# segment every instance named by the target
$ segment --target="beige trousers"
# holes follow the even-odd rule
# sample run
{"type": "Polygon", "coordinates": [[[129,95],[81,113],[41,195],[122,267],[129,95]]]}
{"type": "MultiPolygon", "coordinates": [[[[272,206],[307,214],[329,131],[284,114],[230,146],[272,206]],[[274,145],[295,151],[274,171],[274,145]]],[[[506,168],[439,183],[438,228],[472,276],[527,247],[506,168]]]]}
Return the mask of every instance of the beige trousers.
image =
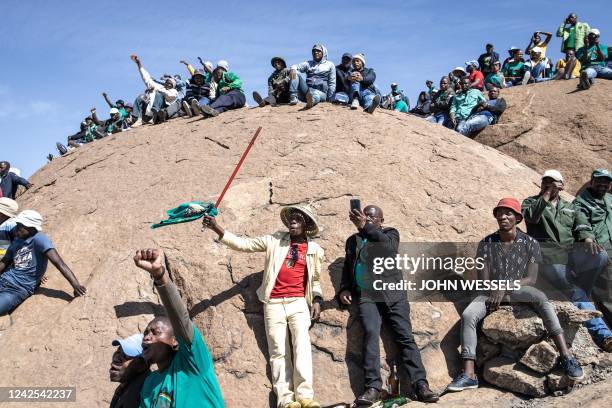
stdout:
{"type": "Polygon", "coordinates": [[[308,305],[305,298],[286,298],[284,299],[273,299],[264,304],[264,316],[272,378],[273,389],[277,397],[277,407],[282,408],[285,404],[307,398],[313,398],[314,394],[313,390],[312,357],[309,329],[311,323],[308,305]],[[292,350],[290,345],[289,332],[291,336],[292,350]]]}

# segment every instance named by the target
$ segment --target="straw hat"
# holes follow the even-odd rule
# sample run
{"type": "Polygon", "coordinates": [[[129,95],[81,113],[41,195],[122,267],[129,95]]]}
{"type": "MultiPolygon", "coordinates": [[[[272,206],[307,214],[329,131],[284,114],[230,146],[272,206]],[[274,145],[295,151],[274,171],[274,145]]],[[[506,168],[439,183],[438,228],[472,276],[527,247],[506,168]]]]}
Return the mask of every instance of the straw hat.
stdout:
{"type": "Polygon", "coordinates": [[[286,227],[289,227],[289,219],[292,214],[296,211],[300,212],[305,216],[306,222],[306,234],[311,237],[316,236],[319,232],[319,228],[317,218],[313,210],[310,206],[294,205],[296,206],[288,206],[283,208],[280,213],[281,220],[286,227]]]}

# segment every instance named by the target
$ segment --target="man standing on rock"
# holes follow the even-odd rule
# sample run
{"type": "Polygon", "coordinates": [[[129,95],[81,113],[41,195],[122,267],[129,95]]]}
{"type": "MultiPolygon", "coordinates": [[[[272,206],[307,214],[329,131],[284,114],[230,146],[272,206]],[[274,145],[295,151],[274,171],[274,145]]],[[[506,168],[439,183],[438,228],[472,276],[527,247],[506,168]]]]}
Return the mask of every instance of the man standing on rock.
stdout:
{"type": "Polygon", "coordinates": [[[519,281],[520,289],[490,291],[489,295],[478,295],[461,314],[461,356],[463,360],[463,370],[446,389],[450,391],[459,391],[478,388],[478,381],[475,370],[477,339],[477,325],[489,313],[497,310],[501,302],[517,302],[526,303],[533,307],[542,319],[549,335],[553,340],[561,356],[561,364],[566,375],[573,380],[581,380],[584,375],[582,369],[567,347],[561,326],[553,306],[544,293],[534,287],[537,279],[538,265],[541,261],[541,250],[537,241],[517,228],[522,219],[521,206],[517,199],[511,198],[503,198],[492,211],[499,226],[498,231],[484,238],[478,246],[477,257],[483,259],[485,264],[480,273],[479,279],[486,281],[508,282],[519,281]]]}
{"type": "Polygon", "coordinates": [[[569,49],[577,50],[583,46],[584,40],[590,28],[588,23],[579,22],[576,13],[571,13],[559,27],[556,34],[557,36],[562,38],[562,45],[561,52],[564,53],[569,49]]]}
{"type": "Polygon", "coordinates": [[[290,95],[290,104],[295,106],[298,102],[298,96],[301,100],[306,101],[306,109],[309,109],[318,103],[324,101],[331,101],[336,89],[336,76],[335,67],[332,62],[327,60],[327,49],[321,44],[315,44],[312,49],[312,60],[306,61],[296,65],[291,66],[290,75],[291,80],[289,89],[290,95]]]}
{"type": "MultiPolygon", "coordinates": [[[[574,201],[577,212],[578,226],[577,224],[578,239],[590,247],[592,253],[608,253],[608,260],[612,255],[612,195],[610,191],[612,184],[612,173],[606,169],[597,169],[592,172],[590,186],[581,193],[574,201]]],[[[593,291],[594,298],[601,304],[601,308],[608,323],[612,324],[612,267],[609,263],[607,268],[601,275],[593,291]]]]}
{"type": "Polygon", "coordinates": [[[184,408],[200,407],[223,408],[224,404],[220,388],[214,370],[212,358],[204,340],[198,329],[189,318],[189,313],[176,287],[165,270],[163,257],[157,249],[142,249],[135,252],[134,261],[136,266],[148,272],[153,280],[167,315],[154,318],[147,326],[143,334],[142,346],[144,360],[149,364],[157,364],[157,370],[150,373],[142,386],[140,408],[156,408],[161,407],[184,408]]]}
{"type": "Polygon", "coordinates": [[[259,299],[264,305],[264,317],[273,386],[277,399],[277,408],[320,408],[320,404],[314,400],[312,356],[309,332],[311,322],[318,319],[321,311],[322,293],[319,279],[324,255],[323,249],[311,239],[319,233],[316,217],[309,206],[289,206],[282,209],[280,215],[282,221],[289,230],[254,238],[243,238],[235,235],[218,225],[215,218],[205,215],[202,224],[218,234],[220,242],[235,250],[246,252],[266,252],[266,257],[262,283],[257,292],[259,299]],[[294,352],[287,349],[289,330],[294,352]]]}
{"type": "MultiPolygon", "coordinates": [[[[540,269],[545,279],[556,288],[562,291],[577,308],[585,310],[596,310],[595,306],[590,302],[589,297],[598,278],[608,263],[608,258],[605,251],[600,251],[594,254],[589,250],[585,252],[585,246],[574,247],[574,232],[578,222],[574,206],[559,195],[564,187],[564,180],[560,172],[556,170],[546,170],[542,177],[540,194],[526,198],[522,204],[522,212],[525,219],[528,234],[540,242],[543,256],[543,263],[540,269]]],[[[584,323],[595,343],[607,352],[612,352],[612,332],[601,318],[594,318],[584,323]]]]}
{"type": "MultiPolygon", "coordinates": [[[[362,324],[365,332],[363,365],[365,378],[365,392],[354,401],[359,406],[369,406],[381,399],[382,381],[380,371],[380,355],[379,344],[380,332],[383,319],[389,319],[394,333],[394,337],[401,354],[401,362],[408,373],[418,400],[425,402],[435,402],[440,398],[429,387],[426,377],[426,372],[421,360],[420,352],[414,340],[410,318],[410,308],[405,291],[385,291],[376,293],[372,290],[370,257],[367,256],[368,251],[375,251],[377,256],[395,259],[398,253],[399,233],[395,228],[389,227],[383,228],[384,217],[382,209],[374,205],[370,205],[361,210],[353,209],[349,214],[349,218],[358,231],[347,239],[345,247],[346,254],[338,298],[342,304],[349,305],[355,302],[358,306],[362,324]]],[[[401,271],[393,270],[384,278],[390,282],[400,282],[402,278],[401,271]]]]}
{"type": "Polygon", "coordinates": [[[24,210],[13,219],[15,226],[12,231],[14,238],[0,262],[0,316],[7,314],[13,310],[34,293],[44,276],[49,260],[57,268],[74,289],[74,296],[81,296],[86,294],[86,288],[81,285],[73,273],[63,260],[48,237],[42,233],[42,217],[38,212],[30,210],[24,210]]]}

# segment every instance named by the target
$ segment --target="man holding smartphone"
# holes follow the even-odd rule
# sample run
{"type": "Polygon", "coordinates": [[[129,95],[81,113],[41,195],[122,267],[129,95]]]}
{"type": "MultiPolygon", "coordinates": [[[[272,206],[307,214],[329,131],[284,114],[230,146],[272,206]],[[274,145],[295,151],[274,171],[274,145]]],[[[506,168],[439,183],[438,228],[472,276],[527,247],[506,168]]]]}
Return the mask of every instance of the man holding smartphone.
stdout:
{"type": "Polygon", "coordinates": [[[590,28],[589,24],[578,21],[576,13],[571,13],[559,27],[556,34],[559,37],[563,38],[561,52],[564,53],[569,49],[577,50],[583,46],[585,38],[590,28]]]}
{"type": "Polygon", "coordinates": [[[584,41],[584,46],[577,51],[576,56],[583,68],[580,77],[580,82],[577,88],[585,90],[590,88],[593,84],[596,77],[607,79],[612,79],[612,68],[606,67],[606,61],[608,57],[608,47],[600,43],[600,33],[598,29],[590,29],[584,41]]]}
{"type": "MultiPolygon", "coordinates": [[[[345,247],[346,253],[340,289],[338,295],[339,300],[343,305],[357,304],[365,334],[364,345],[364,361],[365,391],[355,400],[356,406],[370,406],[381,399],[382,382],[380,371],[380,361],[379,338],[383,319],[389,319],[401,356],[401,362],[408,373],[415,393],[419,401],[428,402],[435,402],[440,398],[429,387],[418,347],[414,340],[410,318],[410,308],[405,291],[387,291],[376,293],[372,291],[368,270],[370,257],[368,253],[376,252],[376,256],[395,258],[398,252],[399,236],[397,229],[391,227],[383,228],[384,217],[382,209],[374,205],[367,205],[362,212],[359,200],[351,200],[351,209],[348,217],[358,230],[347,239],[345,247]]],[[[402,275],[400,271],[394,270],[380,276],[387,281],[401,281],[402,275]]]]}

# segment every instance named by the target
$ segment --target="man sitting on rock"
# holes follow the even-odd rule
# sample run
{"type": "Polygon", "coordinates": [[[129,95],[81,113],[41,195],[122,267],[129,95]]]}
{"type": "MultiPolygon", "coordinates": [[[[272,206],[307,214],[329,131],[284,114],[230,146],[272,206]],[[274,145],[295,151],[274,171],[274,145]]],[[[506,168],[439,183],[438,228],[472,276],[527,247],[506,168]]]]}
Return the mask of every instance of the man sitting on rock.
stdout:
{"type": "Polygon", "coordinates": [[[497,61],[493,63],[492,71],[486,75],[484,82],[486,90],[489,90],[494,87],[500,89],[506,87],[504,75],[501,72],[501,62],[497,61]]]}
{"type": "Polygon", "coordinates": [[[290,85],[290,105],[296,105],[299,99],[306,102],[306,109],[309,109],[318,103],[324,101],[331,101],[333,96],[336,91],[336,78],[335,67],[332,62],[327,60],[327,49],[321,44],[315,44],[312,49],[312,60],[306,61],[296,65],[291,66],[290,76],[291,80],[290,85]]]}
{"type": "Polygon", "coordinates": [[[112,357],[111,366],[109,370],[109,377],[111,382],[119,382],[120,384],[116,389],[110,404],[110,408],[134,408],[140,406],[140,395],[142,387],[146,378],[150,372],[149,365],[145,361],[142,355],[142,345],[143,335],[139,333],[123,339],[113,340],[112,345],[117,347],[112,357]]]}
{"type": "MultiPolygon", "coordinates": [[[[612,258],[612,173],[606,169],[595,169],[592,173],[590,184],[573,202],[577,212],[578,225],[576,229],[578,233],[578,240],[585,243],[589,247],[592,254],[608,254],[608,259],[612,258]]],[[[612,265],[609,264],[602,274],[593,291],[593,296],[601,306],[601,310],[609,324],[612,324],[612,265]]]]}
{"type": "MultiPolygon", "coordinates": [[[[346,252],[340,288],[338,295],[339,301],[345,305],[357,304],[365,334],[363,348],[364,352],[363,363],[365,379],[365,392],[355,400],[357,406],[369,406],[381,400],[382,381],[380,371],[380,358],[379,343],[382,321],[388,319],[401,355],[402,364],[409,376],[418,400],[425,402],[436,402],[440,397],[430,390],[426,377],[426,372],[421,360],[420,351],[414,340],[410,318],[410,308],[405,291],[393,291],[389,290],[378,292],[373,290],[372,259],[367,254],[375,251],[377,257],[394,258],[398,255],[399,233],[397,229],[390,227],[383,228],[384,217],[382,209],[374,205],[369,205],[362,210],[352,209],[348,217],[358,231],[348,238],[345,245],[346,252]]],[[[402,281],[402,275],[400,270],[384,271],[384,280],[389,283],[402,281]]]]}
{"type": "Polygon", "coordinates": [[[19,207],[17,202],[7,197],[0,197],[0,258],[1,260],[4,256],[13,239],[13,236],[11,232],[15,226],[14,217],[16,217],[19,207]]]}
{"type": "Polygon", "coordinates": [[[473,113],[464,121],[459,122],[456,128],[457,131],[465,136],[472,137],[476,133],[488,126],[497,123],[500,117],[506,109],[507,104],[504,98],[499,96],[500,88],[492,87],[488,93],[489,99],[484,104],[480,104],[475,107],[473,113]]]}
{"type": "Polygon", "coordinates": [[[209,103],[210,89],[210,76],[202,69],[198,69],[193,71],[192,75],[188,82],[185,97],[182,101],[182,106],[183,110],[188,117],[190,117],[200,112],[200,106],[206,105],[209,103]]]}
{"type": "Polygon", "coordinates": [[[274,67],[274,72],[268,77],[268,95],[265,99],[256,91],[253,92],[253,97],[260,107],[263,107],[268,104],[274,106],[278,104],[285,104],[289,102],[289,85],[290,81],[289,74],[289,70],[284,59],[280,57],[273,57],[270,64],[274,67]]]}
{"type": "Polygon", "coordinates": [[[432,123],[436,123],[447,127],[451,127],[450,123],[449,112],[453,96],[454,98],[455,93],[450,87],[450,82],[447,76],[441,77],[440,84],[439,83],[440,89],[436,94],[430,106],[431,115],[426,118],[426,120],[432,123]]]}
{"type": "MultiPolygon", "coordinates": [[[[596,310],[594,306],[589,299],[596,281],[607,264],[608,258],[605,250],[594,254],[584,245],[574,247],[574,232],[578,224],[577,214],[573,205],[561,197],[559,193],[564,189],[564,180],[560,172],[556,170],[547,170],[542,177],[540,193],[524,200],[522,204],[522,212],[525,219],[528,234],[540,242],[543,261],[540,270],[544,278],[556,288],[562,291],[577,308],[585,310],[596,310]]],[[[593,318],[584,324],[596,344],[607,352],[612,352],[612,332],[601,318],[593,318]]]]}
{"type": "Polygon", "coordinates": [[[502,66],[502,70],[505,80],[506,87],[508,87],[527,84],[531,76],[531,72],[525,64],[522,50],[519,49],[514,52],[514,57],[509,60],[502,66]]]}
{"type": "Polygon", "coordinates": [[[121,132],[127,128],[125,122],[125,121],[120,112],[117,108],[111,108],[109,114],[110,112],[110,118],[103,121],[97,117],[97,111],[95,107],[93,107],[90,112],[92,112],[90,116],[93,122],[96,126],[94,133],[100,137],[105,137],[105,136],[121,132]]]}
{"type": "Polygon", "coordinates": [[[157,364],[157,370],[150,373],[142,386],[140,408],[174,407],[179,408],[204,407],[219,408],[225,407],[214,369],[212,358],[204,340],[198,329],[189,318],[189,313],[176,287],[165,270],[163,257],[157,249],[142,249],[135,252],[134,261],[136,266],[148,272],[153,281],[167,315],[154,318],[147,326],[144,332],[142,341],[143,357],[147,364],[157,364]]]}
{"type": "Polygon", "coordinates": [[[360,106],[368,113],[373,113],[375,109],[379,106],[381,98],[374,83],[376,78],[375,71],[371,68],[365,68],[365,56],[360,53],[353,55],[352,63],[353,69],[347,79],[350,83],[351,87],[349,97],[349,101],[351,109],[356,109],[360,106]]]}
{"type": "Polygon", "coordinates": [[[471,83],[468,77],[461,78],[461,91],[453,97],[449,113],[449,116],[452,127],[458,131],[462,130],[461,134],[469,134],[469,129],[467,128],[465,123],[470,116],[478,106],[484,108],[487,102],[481,91],[471,88],[471,83]]]}
{"type": "Polygon", "coordinates": [[[577,88],[585,90],[588,89],[593,85],[595,78],[612,79],[612,68],[607,67],[606,62],[608,55],[608,47],[600,42],[600,32],[596,29],[590,29],[584,41],[584,46],[577,50],[576,56],[581,63],[583,69],[580,76],[580,82],[577,88]]]}
{"type": "Polygon", "coordinates": [[[178,91],[176,88],[176,80],[171,77],[166,77],[163,86],[154,81],[149,73],[142,65],[137,55],[132,55],[131,58],[137,66],[141,75],[143,81],[148,90],[152,90],[149,102],[143,114],[152,118],[154,124],[161,123],[168,119],[177,115],[181,107],[180,101],[178,97],[178,91]]]}
{"type": "Polygon", "coordinates": [[[487,295],[478,295],[461,314],[461,356],[463,360],[463,370],[446,389],[450,391],[459,391],[478,388],[478,381],[475,370],[477,339],[477,325],[487,314],[497,310],[501,302],[518,302],[530,304],[542,319],[549,335],[553,340],[561,356],[561,364],[566,375],[573,380],[578,380],[584,377],[582,369],[568,348],[555,309],[544,293],[534,287],[537,279],[538,265],[541,261],[541,251],[537,241],[517,228],[517,224],[522,220],[521,206],[517,199],[503,198],[492,211],[499,226],[498,231],[484,238],[478,246],[477,257],[484,260],[484,268],[479,271],[481,280],[508,282],[519,281],[520,288],[510,291],[500,290],[492,291],[487,295]]]}
{"type": "Polygon", "coordinates": [[[399,87],[397,83],[391,83],[391,92],[383,98],[383,108],[384,108],[404,113],[408,113],[410,109],[410,105],[408,97],[404,93],[399,87]]]}
{"type": "Polygon", "coordinates": [[[257,292],[260,301],[264,303],[264,317],[272,377],[273,389],[277,397],[277,408],[320,408],[320,404],[314,400],[312,356],[309,329],[312,321],[318,320],[321,310],[322,294],[319,280],[325,251],[312,239],[320,232],[315,216],[309,206],[290,206],[282,209],[280,216],[288,231],[279,231],[273,234],[254,238],[243,238],[235,235],[218,225],[215,218],[205,215],[202,224],[218,234],[220,242],[235,250],[246,252],[266,252],[266,257],[262,283],[257,292]],[[287,349],[289,331],[293,348],[292,356],[286,355],[292,351],[287,349]]]}
{"type": "Polygon", "coordinates": [[[336,88],[335,93],[332,98],[331,102],[337,104],[348,105],[349,101],[349,95],[351,91],[351,84],[348,78],[352,70],[352,54],[348,53],[343,53],[340,64],[336,65],[336,88]]]}
{"type": "Polygon", "coordinates": [[[49,260],[57,268],[74,289],[74,296],[83,296],[86,292],[86,288],[81,285],[70,269],[65,263],[47,236],[41,232],[42,228],[42,216],[34,210],[24,210],[13,219],[15,226],[11,232],[14,238],[0,262],[0,316],[8,314],[34,293],[44,276],[49,260]]]}
{"type": "Polygon", "coordinates": [[[477,89],[483,92],[484,88],[484,77],[483,73],[479,70],[479,66],[477,61],[474,60],[466,62],[466,71],[468,72],[468,76],[470,83],[471,88],[477,89]]]}
{"type": "Polygon", "coordinates": [[[560,79],[564,79],[579,78],[581,69],[581,64],[576,57],[574,49],[568,49],[565,54],[565,58],[557,61],[556,68],[556,73],[553,79],[559,80],[560,79]]]}
{"type": "Polygon", "coordinates": [[[26,190],[32,187],[32,184],[26,179],[19,176],[11,171],[11,164],[7,161],[0,161],[0,191],[2,197],[6,197],[14,200],[19,186],[23,186],[26,190]]]}
{"type": "MultiPolygon", "coordinates": [[[[212,80],[214,84],[215,94],[214,101],[207,105],[198,105],[200,109],[200,113],[206,117],[214,117],[226,111],[231,110],[238,109],[242,107],[246,104],[246,100],[243,89],[243,83],[237,75],[232,72],[228,72],[228,67],[224,61],[225,64],[218,65],[213,72],[212,76],[212,80]]],[[[193,109],[197,108],[192,105],[193,109]]]]}

